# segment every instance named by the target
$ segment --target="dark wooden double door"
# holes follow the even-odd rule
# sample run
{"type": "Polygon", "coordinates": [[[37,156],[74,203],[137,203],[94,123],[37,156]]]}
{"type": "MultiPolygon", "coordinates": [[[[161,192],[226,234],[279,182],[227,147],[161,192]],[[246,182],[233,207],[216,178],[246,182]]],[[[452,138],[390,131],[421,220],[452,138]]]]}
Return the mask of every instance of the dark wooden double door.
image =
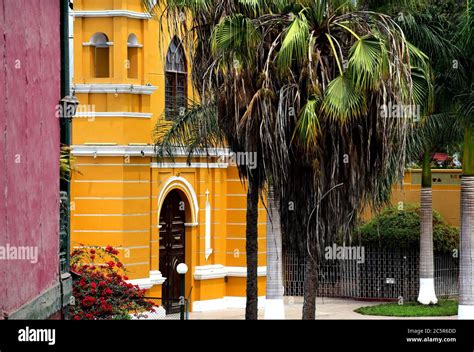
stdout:
{"type": "Polygon", "coordinates": [[[184,204],[178,192],[179,191],[172,191],[167,196],[162,206],[160,214],[159,249],[159,270],[166,279],[162,286],[162,304],[168,313],[175,313],[180,311],[180,305],[181,287],[180,276],[176,270],[177,265],[185,262],[185,211],[184,204]]]}

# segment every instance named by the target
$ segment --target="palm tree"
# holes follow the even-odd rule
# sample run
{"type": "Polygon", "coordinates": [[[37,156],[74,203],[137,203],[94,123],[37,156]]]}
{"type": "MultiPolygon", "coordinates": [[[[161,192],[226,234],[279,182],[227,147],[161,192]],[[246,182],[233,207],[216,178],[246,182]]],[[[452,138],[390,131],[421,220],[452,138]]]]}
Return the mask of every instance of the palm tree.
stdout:
{"type": "MultiPolygon", "coordinates": [[[[284,203],[294,201],[297,211],[285,213],[289,218],[284,232],[288,242],[297,242],[297,247],[305,250],[306,264],[303,319],[314,319],[317,275],[317,266],[321,258],[321,249],[333,243],[338,235],[348,237],[362,208],[368,204],[377,208],[389,199],[391,184],[402,175],[406,138],[410,125],[410,121],[380,114],[380,108],[392,105],[411,105],[422,92],[416,89],[417,83],[430,81],[426,67],[426,56],[414,46],[407,42],[396,24],[386,16],[371,12],[354,11],[350,4],[340,7],[340,3],[328,1],[319,3],[304,3],[309,7],[292,9],[297,14],[286,27],[276,61],[289,74],[274,95],[279,96],[278,106],[296,106],[296,118],[287,117],[291,142],[289,146],[289,175],[282,186],[284,203]],[[393,85],[396,77],[403,77],[407,81],[393,85]],[[397,72],[392,76],[388,67],[396,67],[397,72]],[[405,45],[408,49],[407,56],[399,49],[405,45]],[[302,192],[302,184],[312,192],[302,192]],[[315,217],[309,217],[316,207],[317,211],[315,217]],[[341,188],[330,191],[341,183],[341,188]],[[298,105],[292,102],[298,99],[298,105]]],[[[271,82],[278,82],[277,76],[270,72],[271,82]]]]}
{"type": "Polygon", "coordinates": [[[453,58],[458,57],[460,52],[454,43],[454,24],[452,19],[442,14],[436,6],[425,1],[408,1],[404,3],[397,2],[388,4],[392,7],[388,10],[397,21],[403,30],[409,41],[421,49],[427,56],[431,63],[427,70],[432,72],[433,84],[420,80],[415,81],[421,94],[415,95],[419,99],[416,103],[422,113],[421,120],[410,139],[411,158],[422,156],[421,209],[420,258],[420,281],[418,302],[425,305],[437,303],[434,281],[434,265],[432,220],[432,192],[431,159],[433,153],[451,146],[460,144],[462,136],[462,131],[456,119],[454,105],[451,98],[452,94],[452,81],[459,81],[462,70],[453,69],[453,58]]]}
{"type": "Polygon", "coordinates": [[[463,131],[455,115],[448,113],[442,113],[431,115],[420,121],[418,128],[414,130],[410,142],[409,151],[410,149],[409,157],[418,157],[422,155],[421,209],[420,220],[421,224],[420,243],[420,285],[419,289],[418,302],[425,305],[434,304],[438,302],[435,291],[434,278],[433,232],[432,230],[433,220],[431,162],[433,153],[447,147],[458,146],[462,142],[463,131]]]}
{"type": "Polygon", "coordinates": [[[266,290],[265,313],[265,319],[285,319],[284,302],[283,297],[284,293],[282,259],[282,239],[280,213],[280,203],[276,196],[272,185],[270,184],[268,188],[268,205],[266,241],[267,245],[267,277],[266,290]]]}
{"type": "Polygon", "coordinates": [[[375,207],[388,200],[392,183],[402,175],[409,121],[381,115],[380,108],[390,105],[411,105],[419,91],[415,90],[414,78],[429,79],[424,69],[426,58],[417,48],[407,42],[398,25],[388,16],[373,12],[358,11],[356,2],[337,1],[283,0],[268,1],[260,0],[184,0],[178,1],[157,1],[157,8],[164,8],[166,18],[172,19],[172,27],[188,39],[193,65],[193,81],[203,106],[216,106],[217,122],[233,151],[257,152],[259,165],[254,171],[242,166],[239,170],[249,183],[247,222],[247,318],[256,318],[256,212],[258,195],[270,178],[276,198],[282,200],[280,212],[285,212],[287,202],[293,202],[297,211],[287,219],[284,234],[302,250],[307,260],[303,319],[314,319],[316,266],[322,248],[333,243],[338,235],[348,236],[363,206],[368,204],[375,207]],[[192,26],[176,19],[183,9],[190,11],[192,26]],[[341,182],[341,186],[322,200],[323,195],[341,182]],[[308,221],[315,204],[319,204],[317,214],[308,221]]]}
{"type": "MultiPolygon", "coordinates": [[[[459,319],[474,319],[474,234],[473,230],[474,224],[474,126],[474,95],[472,81],[472,69],[470,69],[466,78],[466,82],[458,97],[459,107],[459,113],[465,125],[464,144],[463,171],[461,186],[461,223],[460,258],[460,286],[458,315],[459,319]]],[[[472,68],[472,60],[474,52],[473,48],[474,8],[471,1],[467,0],[465,12],[461,19],[459,27],[460,29],[458,38],[466,61],[466,67],[472,68]]]]}
{"type": "MultiPolygon", "coordinates": [[[[465,127],[464,140],[463,173],[461,181],[461,223],[460,256],[459,299],[458,316],[459,319],[474,319],[474,233],[473,235],[474,222],[474,127],[471,122],[467,122],[465,127]]],[[[459,110],[463,117],[469,120],[473,121],[474,109],[473,105],[474,95],[471,90],[471,93],[463,98],[466,99],[460,106],[459,110]]]]}
{"type": "MultiPolygon", "coordinates": [[[[177,147],[183,148],[187,151],[189,164],[192,157],[200,151],[209,151],[220,146],[225,146],[225,138],[217,123],[217,114],[213,106],[204,107],[197,103],[189,101],[184,114],[176,117],[171,123],[164,118],[160,119],[154,130],[154,138],[156,142],[157,156],[161,159],[167,157],[173,159],[173,150],[177,147]]],[[[282,272],[282,243],[280,213],[280,204],[276,197],[271,184],[268,188],[267,231],[267,288],[265,312],[265,319],[284,319],[284,312],[282,272]]],[[[256,214],[256,210],[252,209],[248,213],[256,214]]]]}

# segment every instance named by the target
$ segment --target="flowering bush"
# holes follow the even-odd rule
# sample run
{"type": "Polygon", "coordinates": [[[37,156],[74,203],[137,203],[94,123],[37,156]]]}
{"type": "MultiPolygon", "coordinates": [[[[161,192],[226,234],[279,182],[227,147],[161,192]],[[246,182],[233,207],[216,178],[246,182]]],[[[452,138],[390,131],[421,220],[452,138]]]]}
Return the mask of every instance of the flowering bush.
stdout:
{"type": "Polygon", "coordinates": [[[101,247],[92,247],[76,249],[71,253],[71,269],[81,277],[74,282],[73,287],[74,304],[71,306],[70,313],[72,319],[79,320],[130,319],[130,314],[141,316],[148,312],[153,312],[153,303],[145,299],[145,290],[141,290],[138,286],[127,283],[128,278],[125,274],[125,269],[117,256],[120,252],[108,245],[105,249],[101,247]]]}

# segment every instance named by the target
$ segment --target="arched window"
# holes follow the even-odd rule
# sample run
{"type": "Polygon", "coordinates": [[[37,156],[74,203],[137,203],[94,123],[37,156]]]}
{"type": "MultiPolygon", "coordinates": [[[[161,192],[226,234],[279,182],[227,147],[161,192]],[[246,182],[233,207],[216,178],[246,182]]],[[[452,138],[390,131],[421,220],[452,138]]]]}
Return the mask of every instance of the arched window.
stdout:
{"type": "Polygon", "coordinates": [[[94,77],[100,78],[109,77],[110,75],[110,63],[109,42],[108,37],[103,33],[97,33],[92,36],[90,42],[92,57],[93,73],[94,77]]]}
{"type": "Polygon", "coordinates": [[[128,64],[128,78],[134,78],[134,79],[138,78],[138,74],[139,54],[138,50],[143,46],[140,44],[136,35],[132,33],[129,35],[128,40],[127,62],[128,64]]]}
{"type": "Polygon", "coordinates": [[[165,89],[165,114],[167,119],[171,119],[183,112],[186,107],[187,93],[187,67],[185,53],[181,41],[175,37],[171,42],[166,56],[165,89]]]}

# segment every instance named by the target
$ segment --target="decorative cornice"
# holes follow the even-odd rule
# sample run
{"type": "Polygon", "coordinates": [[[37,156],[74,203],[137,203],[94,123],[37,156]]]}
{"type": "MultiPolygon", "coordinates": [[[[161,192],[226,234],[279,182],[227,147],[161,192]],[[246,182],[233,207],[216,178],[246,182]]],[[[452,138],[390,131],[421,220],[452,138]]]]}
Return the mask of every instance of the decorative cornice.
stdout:
{"type": "Polygon", "coordinates": [[[71,11],[71,14],[75,17],[93,17],[91,18],[98,17],[123,17],[135,19],[150,19],[151,17],[149,14],[145,13],[126,10],[90,10],[86,11],[71,11]]]}
{"type": "Polygon", "coordinates": [[[100,84],[95,83],[91,84],[73,84],[72,89],[75,93],[84,94],[94,93],[109,94],[139,94],[150,95],[156,91],[157,87],[152,85],[145,85],[123,84],[100,84]]]}
{"type": "Polygon", "coordinates": [[[197,162],[193,163],[179,162],[164,162],[156,163],[158,162],[155,162],[151,163],[151,168],[196,168],[201,169],[199,168],[218,169],[223,169],[228,168],[229,164],[225,163],[210,163],[200,162],[202,163],[197,162]]]}
{"type": "MultiPolygon", "coordinates": [[[[151,145],[85,145],[72,145],[72,154],[76,156],[143,156],[154,157],[156,156],[155,147],[151,145]]],[[[224,155],[229,155],[230,151],[226,148],[213,148],[205,152],[195,152],[193,156],[200,157],[204,157],[208,156],[213,157],[220,157],[224,155]]],[[[188,153],[186,148],[177,147],[172,149],[172,157],[187,157],[188,153]]]]}

